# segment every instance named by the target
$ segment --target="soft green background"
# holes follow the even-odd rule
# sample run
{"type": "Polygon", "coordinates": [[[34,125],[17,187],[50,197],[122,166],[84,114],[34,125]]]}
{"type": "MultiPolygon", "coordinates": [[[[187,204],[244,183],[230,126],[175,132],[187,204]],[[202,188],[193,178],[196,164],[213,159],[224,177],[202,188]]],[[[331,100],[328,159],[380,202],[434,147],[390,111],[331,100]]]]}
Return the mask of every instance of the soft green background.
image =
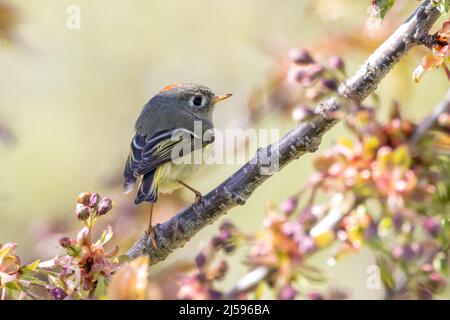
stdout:
{"type": "MultiPolygon", "coordinates": [[[[284,46],[301,45],[335,29],[348,30],[365,21],[368,1],[341,1],[350,12],[348,19],[323,22],[307,9],[307,1],[286,0],[282,1],[258,0],[234,1],[189,0],[77,1],[54,1],[21,0],[13,2],[21,19],[17,29],[17,39],[13,45],[2,43],[0,54],[0,116],[11,125],[17,138],[17,144],[11,147],[1,147],[0,190],[0,242],[13,241],[20,243],[19,253],[26,257],[36,255],[27,251],[34,240],[28,237],[30,227],[44,217],[55,216],[72,221],[75,196],[82,191],[93,190],[105,195],[119,192],[119,188],[112,190],[104,184],[110,176],[120,176],[132,133],[132,126],[142,105],[156,92],[165,85],[178,82],[204,83],[219,93],[232,92],[234,97],[216,112],[216,127],[223,128],[241,116],[252,88],[263,84],[273,60],[261,50],[265,42],[276,41],[284,46]],[[81,7],[81,30],[66,29],[67,8],[71,3],[81,7]]],[[[281,201],[303,184],[310,171],[312,155],[307,155],[286,168],[257,190],[246,206],[234,209],[228,216],[246,231],[259,229],[264,213],[264,207],[268,200],[281,201]]],[[[441,73],[428,74],[420,85],[413,84],[410,76],[420,57],[416,57],[400,67],[406,71],[402,81],[390,74],[378,89],[386,104],[394,98],[403,103],[407,115],[417,118],[428,113],[448,87],[441,73]]],[[[378,298],[383,292],[366,289],[366,267],[374,262],[369,253],[364,250],[356,256],[349,256],[332,268],[325,267],[326,253],[315,258],[316,264],[326,269],[331,283],[350,290],[354,298],[378,298]]],[[[207,177],[199,176],[194,184],[203,191],[210,190],[239,166],[226,165],[210,170],[207,177]]],[[[217,228],[211,226],[200,233],[193,241],[170,257],[167,263],[186,257],[190,258],[204,239],[217,228]]],[[[267,125],[286,131],[293,123],[274,115],[267,125]]],[[[348,54],[349,70],[353,70],[367,55],[356,51],[348,54]]],[[[318,153],[328,146],[344,130],[339,126],[326,136],[318,153]]],[[[244,269],[236,265],[229,277],[229,283],[244,273],[244,269]]],[[[122,197],[121,201],[133,201],[131,197],[122,197]]]]}

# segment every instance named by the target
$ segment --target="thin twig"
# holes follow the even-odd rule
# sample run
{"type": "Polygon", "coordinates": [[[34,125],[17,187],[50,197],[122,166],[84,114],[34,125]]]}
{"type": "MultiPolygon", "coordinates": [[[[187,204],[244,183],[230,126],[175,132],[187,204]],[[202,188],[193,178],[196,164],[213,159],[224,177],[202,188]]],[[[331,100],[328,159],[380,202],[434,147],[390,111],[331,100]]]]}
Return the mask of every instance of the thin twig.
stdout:
{"type": "Polygon", "coordinates": [[[444,98],[437,104],[433,111],[431,115],[426,118],[419,124],[409,142],[410,146],[416,144],[427,132],[435,126],[437,122],[440,115],[446,112],[450,112],[450,88],[446,94],[444,98]]]}

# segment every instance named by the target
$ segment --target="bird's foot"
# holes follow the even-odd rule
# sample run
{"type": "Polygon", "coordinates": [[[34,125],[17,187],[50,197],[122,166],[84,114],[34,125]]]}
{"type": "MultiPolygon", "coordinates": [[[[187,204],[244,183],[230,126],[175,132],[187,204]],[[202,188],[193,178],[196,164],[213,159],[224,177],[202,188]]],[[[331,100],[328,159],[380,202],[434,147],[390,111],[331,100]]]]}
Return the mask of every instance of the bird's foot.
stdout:
{"type": "Polygon", "coordinates": [[[146,234],[150,239],[154,248],[155,248],[159,247],[157,245],[156,238],[155,227],[151,225],[150,224],[145,232],[145,236],[146,234]]]}
{"type": "Polygon", "coordinates": [[[199,191],[183,182],[184,181],[179,180],[179,183],[188,189],[195,194],[194,202],[195,204],[199,204],[202,200],[203,196],[199,191]]]}
{"type": "Polygon", "coordinates": [[[203,195],[199,192],[195,194],[194,203],[197,204],[201,203],[202,199],[203,199],[203,195]]]}

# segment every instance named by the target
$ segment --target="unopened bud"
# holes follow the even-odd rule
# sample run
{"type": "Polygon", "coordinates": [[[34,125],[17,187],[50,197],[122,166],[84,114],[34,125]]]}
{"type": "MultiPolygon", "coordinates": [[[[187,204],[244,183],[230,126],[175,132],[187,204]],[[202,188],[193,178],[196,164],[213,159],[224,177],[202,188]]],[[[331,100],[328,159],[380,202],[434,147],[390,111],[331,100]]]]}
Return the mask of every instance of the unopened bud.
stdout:
{"type": "Polygon", "coordinates": [[[71,256],[75,257],[79,254],[81,250],[81,246],[78,244],[76,244],[72,246],[71,245],[68,249],[67,247],[67,252],[69,256],[71,256]]]}
{"type": "Polygon", "coordinates": [[[289,215],[293,213],[297,207],[298,201],[297,197],[293,196],[285,200],[281,205],[280,209],[284,214],[289,215]]]}
{"type": "Polygon", "coordinates": [[[89,203],[89,207],[93,208],[96,207],[100,200],[100,197],[98,193],[94,193],[90,196],[89,203]]]}
{"type": "Polygon", "coordinates": [[[212,289],[208,289],[208,292],[209,300],[218,300],[222,298],[223,294],[219,291],[212,289]]]}
{"type": "Polygon", "coordinates": [[[90,192],[83,192],[85,193],[81,193],[77,198],[77,202],[78,204],[82,204],[86,206],[89,206],[91,194],[90,192]]]}
{"type": "Polygon", "coordinates": [[[338,87],[338,85],[336,81],[331,79],[324,79],[320,82],[322,86],[332,91],[336,91],[338,87]]]}
{"type": "Polygon", "coordinates": [[[229,269],[228,264],[225,260],[220,260],[215,267],[216,271],[216,273],[215,278],[218,280],[223,278],[228,270],[229,269]]]}
{"type": "Polygon", "coordinates": [[[202,252],[199,252],[195,258],[195,262],[198,268],[202,268],[206,264],[207,260],[206,255],[202,252]]]}
{"type": "Polygon", "coordinates": [[[324,300],[324,296],[321,293],[317,292],[312,292],[308,294],[308,298],[312,300],[324,300]]]}
{"type": "Polygon", "coordinates": [[[105,197],[99,202],[97,212],[98,215],[104,215],[109,212],[112,208],[112,201],[109,197],[105,197]]]}
{"type": "Polygon", "coordinates": [[[217,236],[213,237],[210,241],[210,244],[212,248],[217,249],[221,247],[224,243],[224,241],[220,238],[222,237],[217,236]]]}
{"type": "Polygon", "coordinates": [[[279,300],[291,300],[295,299],[295,298],[298,293],[291,285],[285,285],[280,291],[278,295],[279,300]]]}
{"type": "Polygon", "coordinates": [[[435,219],[431,218],[426,218],[423,223],[423,225],[425,229],[429,234],[433,236],[437,236],[439,234],[440,230],[440,226],[438,222],[435,219]]]}
{"type": "Polygon", "coordinates": [[[59,243],[63,248],[67,248],[71,247],[72,244],[70,238],[64,236],[59,238],[59,243]]]}
{"type": "Polygon", "coordinates": [[[433,272],[429,274],[429,278],[427,284],[427,288],[434,294],[438,294],[442,292],[445,289],[446,285],[446,281],[444,277],[437,272],[433,272]]]}
{"type": "Polygon", "coordinates": [[[225,221],[219,226],[219,230],[222,231],[228,231],[232,232],[235,231],[236,227],[234,225],[231,221],[225,221]]]}
{"type": "Polygon", "coordinates": [[[77,218],[81,221],[86,221],[89,217],[90,213],[90,209],[88,206],[78,203],[76,207],[76,212],[77,218]]]}
{"type": "Polygon", "coordinates": [[[80,246],[88,246],[91,244],[90,235],[90,231],[88,227],[85,227],[79,231],[77,235],[77,241],[80,246]]]}
{"type": "Polygon", "coordinates": [[[343,71],[345,67],[345,65],[343,59],[340,57],[335,55],[335,56],[330,57],[329,62],[330,67],[337,70],[343,71]]]}
{"type": "Polygon", "coordinates": [[[67,297],[67,293],[63,290],[61,288],[55,287],[50,290],[51,299],[54,300],[62,300],[66,298],[67,297]]]}
{"type": "Polygon", "coordinates": [[[295,49],[291,49],[289,52],[289,56],[291,60],[295,63],[300,64],[306,64],[313,63],[314,61],[310,54],[304,49],[300,49],[296,48],[295,49]]]}
{"type": "Polygon", "coordinates": [[[228,243],[224,246],[223,250],[224,248],[224,252],[229,253],[233,253],[231,252],[235,251],[236,247],[236,245],[232,243],[228,243]]]}

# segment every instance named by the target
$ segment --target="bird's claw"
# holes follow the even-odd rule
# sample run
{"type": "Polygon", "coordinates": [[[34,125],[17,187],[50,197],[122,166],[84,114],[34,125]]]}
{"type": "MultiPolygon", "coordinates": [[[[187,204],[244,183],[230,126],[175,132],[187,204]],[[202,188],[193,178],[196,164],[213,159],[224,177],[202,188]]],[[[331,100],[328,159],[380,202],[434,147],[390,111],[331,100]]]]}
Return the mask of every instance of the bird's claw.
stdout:
{"type": "Polygon", "coordinates": [[[201,202],[203,198],[202,194],[201,193],[197,193],[199,194],[196,194],[194,199],[194,203],[197,204],[201,203],[201,202]]]}
{"type": "Polygon", "coordinates": [[[150,239],[154,248],[157,248],[156,235],[154,226],[149,226],[145,233],[150,239]]]}

